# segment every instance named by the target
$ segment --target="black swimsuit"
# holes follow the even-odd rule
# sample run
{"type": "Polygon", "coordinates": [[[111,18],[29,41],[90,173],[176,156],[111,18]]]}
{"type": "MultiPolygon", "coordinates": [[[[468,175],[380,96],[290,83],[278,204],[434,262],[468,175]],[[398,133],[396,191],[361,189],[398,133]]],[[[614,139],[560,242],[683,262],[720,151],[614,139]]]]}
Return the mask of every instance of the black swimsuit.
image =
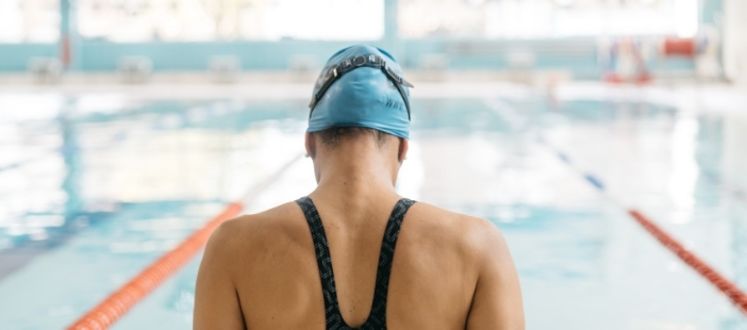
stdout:
{"type": "MultiPolygon", "coordinates": [[[[393,209],[385,230],[380,252],[372,307],[367,319],[359,329],[373,330],[378,329],[386,329],[386,310],[388,286],[395,246],[402,222],[406,212],[416,201],[403,198],[398,201],[393,209]]],[[[296,201],[303,211],[310,229],[315,250],[322,285],[327,329],[354,329],[347,325],[342,316],[339,307],[331,259],[326,236],[319,214],[312,200],[308,197],[303,197],[296,201]]]]}

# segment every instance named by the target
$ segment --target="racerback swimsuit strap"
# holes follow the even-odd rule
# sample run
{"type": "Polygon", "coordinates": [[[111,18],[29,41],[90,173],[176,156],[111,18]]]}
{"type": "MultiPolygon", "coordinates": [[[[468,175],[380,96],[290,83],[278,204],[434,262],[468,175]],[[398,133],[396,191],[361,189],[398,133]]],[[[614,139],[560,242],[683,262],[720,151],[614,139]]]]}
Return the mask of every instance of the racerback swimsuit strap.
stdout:
{"type": "MultiPolygon", "coordinates": [[[[352,329],[344,320],[339,309],[333,270],[327,239],[319,214],[312,200],[308,197],[302,197],[296,201],[303,211],[311,232],[313,242],[322,285],[325,309],[326,329],[342,330],[347,329],[352,329]]],[[[380,252],[374,293],[372,307],[367,319],[359,329],[371,330],[386,329],[386,315],[387,295],[392,262],[396,243],[404,216],[415,201],[403,198],[396,203],[392,211],[384,233],[380,252]]]]}

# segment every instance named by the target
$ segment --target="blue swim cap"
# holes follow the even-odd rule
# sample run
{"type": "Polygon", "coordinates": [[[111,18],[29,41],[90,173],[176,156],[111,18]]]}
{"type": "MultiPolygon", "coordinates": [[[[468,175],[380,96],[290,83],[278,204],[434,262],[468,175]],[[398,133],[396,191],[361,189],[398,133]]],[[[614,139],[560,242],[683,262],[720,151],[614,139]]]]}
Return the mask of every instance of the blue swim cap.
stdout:
{"type": "Polygon", "coordinates": [[[402,71],[393,56],[382,49],[366,45],[355,45],[343,49],[333,54],[326,64],[316,82],[311,100],[308,132],[315,132],[334,127],[360,127],[371,128],[403,138],[409,138],[410,115],[409,98],[409,88],[413,86],[402,78],[402,71]]]}

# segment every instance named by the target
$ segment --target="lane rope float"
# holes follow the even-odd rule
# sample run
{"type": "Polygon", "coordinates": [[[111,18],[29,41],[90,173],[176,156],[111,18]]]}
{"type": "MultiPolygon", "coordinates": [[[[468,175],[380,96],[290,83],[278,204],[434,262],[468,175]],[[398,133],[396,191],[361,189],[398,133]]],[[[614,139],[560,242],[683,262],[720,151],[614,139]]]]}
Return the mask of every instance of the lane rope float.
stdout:
{"type": "Polygon", "coordinates": [[[743,314],[747,315],[747,295],[738,287],[732,282],[726,278],[692,252],[688,250],[680,243],[657,225],[649,218],[638,210],[633,209],[629,209],[627,213],[632,217],[647,231],[656,238],[659,242],[676,255],[685,263],[695,270],[720,291],[726,295],[741,311],[743,314]]]}
{"type": "Polygon", "coordinates": [[[135,305],[159,286],[163,282],[191,259],[202,247],[207,241],[211,233],[222,223],[239,215],[244,205],[238,202],[234,202],[229,204],[217,215],[210,220],[205,226],[193,233],[176,247],[163,255],[85,314],[68,328],[77,330],[90,329],[106,329],[114,323],[131,309],[135,305]]]}
{"type": "MultiPolygon", "coordinates": [[[[580,175],[582,179],[592,186],[596,191],[625,210],[629,216],[635,220],[643,229],[657,240],[660,244],[671,252],[687,265],[700,275],[720,292],[726,296],[743,315],[747,316],[747,294],[734,283],[721,274],[693,252],[688,250],[685,246],[659,226],[653,220],[637,209],[624,206],[616,200],[612,199],[606,192],[606,186],[600,177],[582,169],[575,165],[569,155],[551,144],[540,134],[535,141],[543,147],[569,168],[580,175]]],[[[485,104],[500,116],[508,113],[507,120],[514,129],[528,127],[528,121],[519,119],[514,108],[504,102],[494,99],[486,99],[485,104]]]]}
{"type": "MultiPolygon", "coordinates": [[[[721,274],[701,258],[687,248],[670,234],[663,229],[654,221],[638,209],[625,207],[621,205],[629,215],[662,245],[676,256],[683,262],[699,274],[719,291],[728,297],[735,306],[745,315],[747,315],[747,294],[743,291],[734,283],[721,274]]],[[[604,192],[605,185],[599,177],[587,172],[580,171],[585,181],[591,185],[600,192],[604,192]]],[[[556,155],[564,154],[548,143],[540,143],[551,150],[556,151],[556,155]]],[[[578,171],[572,164],[569,157],[565,153],[567,161],[563,161],[564,163],[578,171]]]]}
{"type": "Polygon", "coordinates": [[[214,230],[224,222],[239,215],[244,208],[247,200],[254,197],[271,185],[295,163],[301,158],[301,154],[286,162],[282,167],[244,194],[240,200],[229,203],[223,210],[212,218],[202,227],[191,234],[177,246],[164,254],[128,281],[83,315],[66,329],[73,330],[90,330],[107,329],[164,282],[167,279],[194,257],[203,247],[214,230]]]}

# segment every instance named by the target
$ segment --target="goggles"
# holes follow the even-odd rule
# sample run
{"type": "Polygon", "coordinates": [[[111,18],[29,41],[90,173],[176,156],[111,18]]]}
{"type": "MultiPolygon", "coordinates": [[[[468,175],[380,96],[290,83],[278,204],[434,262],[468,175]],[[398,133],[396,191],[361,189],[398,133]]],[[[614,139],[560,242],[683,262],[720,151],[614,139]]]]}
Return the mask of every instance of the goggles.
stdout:
{"type": "Polygon", "coordinates": [[[313,96],[309,104],[310,110],[309,116],[310,118],[315,106],[334,82],[345,74],[355,69],[362,67],[368,67],[380,69],[394,85],[404,100],[408,115],[408,120],[411,120],[409,98],[404,88],[406,87],[413,88],[414,86],[389,67],[387,65],[384,59],[377,55],[371,54],[355,56],[342,60],[340,64],[330,67],[325,74],[320,77],[317,84],[322,85],[313,96]]]}

